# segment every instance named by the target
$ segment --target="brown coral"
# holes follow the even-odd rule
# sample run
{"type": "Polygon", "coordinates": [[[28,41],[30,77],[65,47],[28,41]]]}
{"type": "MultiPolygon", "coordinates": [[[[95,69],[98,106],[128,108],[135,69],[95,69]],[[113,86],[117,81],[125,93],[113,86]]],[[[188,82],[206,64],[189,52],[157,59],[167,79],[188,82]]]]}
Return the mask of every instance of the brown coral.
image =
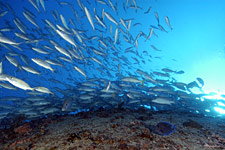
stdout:
{"type": "Polygon", "coordinates": [[[14,132],[20,135],[29,135],[32,130],[30,127],[31,126],[27,123],[25,124],[24,124],[14,129],[14,132]]]}

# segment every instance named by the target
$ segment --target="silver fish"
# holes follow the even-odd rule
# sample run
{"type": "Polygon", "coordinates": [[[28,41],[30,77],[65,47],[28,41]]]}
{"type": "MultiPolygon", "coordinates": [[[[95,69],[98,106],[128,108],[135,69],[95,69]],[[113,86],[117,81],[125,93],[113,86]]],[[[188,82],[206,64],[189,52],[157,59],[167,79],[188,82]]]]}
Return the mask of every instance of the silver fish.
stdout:
{"type": "Polygon", "coordinates": [[[71,60],[72,58],[69,53],[68,53],[66,49],[65,49],[60,46],[55,46],[56,50],[57,50],[62,54],[70,58],[71,60]]]}
{"type": "Polygon", "coordinates": [[[172,31],[173,29],[171,26],[168,16],[165,16],[165,19],[168,26],[172,31]]]}
{"type": "Polygon", "coordinates": [[[42,93],[51,94],[55,94],[48,89],[49,88],[43,87],[34,87],[35,91],[37,91],[42,93]]]}
{"type": "Polygon", "coordinates": [[[157,12],[156,11],[154,12],[155,16],[156,19],[158,24],[159,24],[159,17],[157,12]]]}
{"type": "Polygon", "coordinates": [[[127,82],[138,83],[142,83],[142,85],[144,81],[142,81],[138,79],[131,77],[126,77],[122,79],[122,81],[127,82]]]}
{"type": "Polygon", "coordinates": [[[3,58],[0,63],[0,74],[4,73],[3,72],[3,62],[4,58],[3,58]]]}
{"type": "Polygon", "coordinates": [[[65,40],[74,46],[77,47],[77,45],[76,45],[74,40],[67,34],[64,32],[60,30],[56,29],[56,32],[65,40]]]}
{"type": "Polygon", "coordinates": [[[118,37],[118,29],[117,27],[115,31],[114,44],[116,44],[118,37]]]}
{"type": "Polygon", "coordinates": [[[7,83],[0,83],[0,86],[10,90],[15,90],[17,89],[13,86],[7,83]]]}
{"type": "Polygon", "coordinates": [[[26,71],[31,73],[40,75],[40,73],[33,68],[29,66],[21,66],[22,69],[26,71]]]}
{"type": "Polygon", "coordinates": [[[63,104],[62,111],[66,111],[71,107],[72,101],[71,99],[66,99],[63,104]]]}
{"type": "Polygon", "coordinates": [[[158,97],[154,99],[153,98],[152,102],[165,105],[170,105],[175,103],[175,102],[167,98],[162,98],[158,97]]]}
{"type": "Polygon", "coordinates": [[[53,72],[54,72],[54,68],[53,70],[50,65],[46,62],[45,61],[38,58],[32,58],[31,60],[40,66],[50,70],[53,72]]]}
{"type": "Polygon", "coordinates": [[[85,13],[88,19],[88,20],[92,27],[95,32],[95,29],[93,21],[91,16],[87,8],[85,7],[84,6],[85,13]]]}
{"type": "Polygon", "coordinates": [[[8,55],[6,55],[6,59],[13,65],[16,67],[19,67],[19,62],[14,58],[8,55]]]}
{"type": "Polygon", "coordinates": [[[60,18],[65,28],[69,30],[69,29],[67,25],[66,21],[62,14],[60,14],[60,18]]]}
{"type": "Polygon", "coordinates": [[[44,1],[45,0],[40,0],[40,3],[45,12],[46,12],[44,1]]]}
{"type": "Polygon", "coordinates": [[[7,81],[16,87],[17,87],[24,90],[32,90],[33,92],[34,88],[31,88],[27,83],[22,80],[15,77],[9,76],[7,77],[7,81]]]}
{"type": "Polygon", "coordinates": [[[118,24],[114,18],[109,14],[106,12],[104,12],[105,16],[112,22],[117,25],[118,25],[118,24]]]}
{"type": "Polygon", "coordinates": [[[84,76],[85,76],[86,79],[87,77],[87,76],[82,69],[81,69],[76,66],[74,66],[75,70],[76,70],[84,76]]]}
{"type": "Polygon", "coordinates": [[[11,39],[10,39],[2,34],[0,32],[0,42],[3,43],[14,45],[18,45],[22,43],[18,43],[11,39]]]}
{"type": "Polygon", "coordinates": [[[38,12],[39,14],[40,12],[40,11],[36,3],[32,0],[28,0],[35,8],[38,12]]]}
{"type": "Polygon", "coordinates": [[[23,12],[23,14],[28,21],[29,21],[35,26],[39,29],[40,28],[37,24],[35,20],[29,15],[25,12],[23,12]]]}

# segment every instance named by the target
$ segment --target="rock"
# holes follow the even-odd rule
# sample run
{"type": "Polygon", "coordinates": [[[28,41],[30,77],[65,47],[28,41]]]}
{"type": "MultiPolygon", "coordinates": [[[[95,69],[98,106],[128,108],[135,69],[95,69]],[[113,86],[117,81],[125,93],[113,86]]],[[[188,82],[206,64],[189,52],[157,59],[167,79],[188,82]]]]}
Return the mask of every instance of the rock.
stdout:
{"type": "Polygon", "coordinates": [[[183,125],[184,127],[188,127],[192,128],[201,129],[204,127],[198,123],[197,122],[190,119],[189,120],[189,121],[184,122],[183,125]]]}

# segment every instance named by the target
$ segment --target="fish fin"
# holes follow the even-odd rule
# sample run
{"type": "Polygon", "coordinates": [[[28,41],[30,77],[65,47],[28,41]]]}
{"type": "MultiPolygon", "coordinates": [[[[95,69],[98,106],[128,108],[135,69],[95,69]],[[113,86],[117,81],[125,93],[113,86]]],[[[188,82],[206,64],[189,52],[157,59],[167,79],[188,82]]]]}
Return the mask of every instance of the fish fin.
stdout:
{"type": "Polygon", "coordinates": [[[16,73],[23,70],[21,66],[18,66],[16,72],[16,73]]]}
{"type": "Polygon", "coordinates": [[[176,129],[176,125],[174,125],[173,128],[172,133],[173,131],[176,132],[175,127],[176,129]]]}

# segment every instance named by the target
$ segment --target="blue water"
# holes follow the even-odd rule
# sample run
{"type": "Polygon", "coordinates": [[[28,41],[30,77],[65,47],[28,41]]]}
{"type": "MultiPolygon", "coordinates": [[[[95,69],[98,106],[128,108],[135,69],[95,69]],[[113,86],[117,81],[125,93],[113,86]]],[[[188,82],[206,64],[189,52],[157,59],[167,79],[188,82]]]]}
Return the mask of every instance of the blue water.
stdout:
{"type": "MultiPolygon", "coordinates": [[[[206,115],[221,115],[225,113],[224,100],[220,95],[225,93],[224,87],[225,83],[224,77],[225,73],[224,69],[225,63],[225,28],[224,24],[225,12],[225,2],[220,0],[198,0],[197,2],[193,0],[136,0],[137,10],[129,7],[134,5],[133,0],[128,1],[125,11],[122,5],[126,5],[126,1],[111,1],[117,10],[117,13],[113,11],[108,1],[105,1],[107,5],[97,1],[81,1],[83,5],[89,10],[96,30],[94,31],[84,12],[78,4],[78,1],[65,1],[48,0],[44,1],[46,10],[45,13],[38,0],[33,0],[39,8],[40,12],[39,14],[29,1],[13,0],[1,1],[1,12],[8,11],[8,13],[0,18],[0,28],[13,27],[12,31],[8,32],[2,32],[5,36],[18,42],[23,42],[19,46],[23,51],[17,49],[8,44],[3,44],[10,48],[13,52],[27,56],[29,61],[29,65],[41,73],[40,75],[35,75],[19,69],[12,65],[6,60],[3,61],[3,73],[22,79],[32,87],[41,86],[48,88],[54,93],[57,104],[53,101],[45,107],[56,107],[60,110],[66,97],[73,95],[73,89],[77,89],[81,83],[85,82],[89,79],[95,78],[99,80],[103,79],[107,82],[102,82],[102,87],[106,88],[108,81],[115,82],[120,81],[124,77],[133,77],[143,80],[143,77],[136,73],[137,68],[150,74],[155,71],[161,72],[161,69],[168,68],[177,71],[183,70],[185,74],[170,74],[169,80],[175,79],[178,82],[189,83],[196,80],[197,77],[203,78],[205,84],[201,89],[195,88],[185,92],[191,95],[214,92],[216,94],[194,99],[190,103],[198,100],[197,106],[192,105],[191,112],[200,112],[206,115]],[[47,26],[44,20],[47,19],[55,25],[57,24],[64,27],[59,16],[61,13],[64,17],[70,30],[73,29],[83,30],[79,32],[83,40],[88,47],[86,47],[79,42],[75,35],[72,36],[82,53],[84,61],[73,59],[73,64],[60,60],[63,67],[59,66],[51,65],[55,71],[54,73],[32,62],[31,58],[50,59],[54,60],[63,55],[56,50],[49,40],[53,40],[60,44],[60,46],[71,51],[74,47],[57,34],[54,30],[47,26]],[[123,25],[119,23],[121,18],[125,20],[131,19],[131,25],[129,33],[135,39],[140,32],[148,35],[150,31],[151,25],[158,26],[154,12],[158,12],[159,22],[168,33],[164,32],[159,29],[154,29],[154,33],[148,41],[142,35],[138,40],[138,48],[136,48],[135,43],[129,44],[124,40],[124,36],[129,37],[126,33],[119,32],[117,43],[114,45],[117,50],[112,48],[116,28],[120,28],[124,31],[126,31],[123,25]],[[12,20],[18,17],[26,27],[28,37],[36,39],[42,39],[37,43],[25,43],[25,40],[16,37],[14,33],[17,32],[21,33],[12,20]],[[102,8],[106,12],[112,15],[119,24],[118,27],[108,19],[104,17],[103,21],[107,29],[98,24],[94,16],[94,7],[98,16],[102,19],[102,8]],[[34,19],[40,28],[39,30],[25,18],[23,14],[25,8],[35,15],[34,19]],[[36,47],[40,48],[46,45],[55,50],[47,50],[50,54],[40,54],[32,50],[31,47],[36,47]],[[96,55],[90,48],[91,46],[100,51],[99,45],[107,56],[96,55]],[[88,75],[87,79],[73,68],[76,66],[80,68],[88,75]],[[168,16],[173,30],[168,27],[165,20],[165,16],[168,16]],[[103,38],[108,48],[104,47],[98,40],[103,38]],[[58,92],[55,88],[70,91],[65,94],[58,92]],[[52,14],[53,11],[58,11],[58,16],[57,21],[52,14]],[[102,64],[101,66],[89,57],[97,58],[102,64]],[[137,53],[126,52],[125,50],[130,47],[137,53]],[[118,75],[118,65],[121,64],[120,74],[122,77],[118,75]],[[152,7],[150,13],[144,14],[150,6],[152,7]],[[74,9],[78,15],[80,22],[76,19],[74,9]],[[161,51],[154,50],[151,46],[152,44],[161,51]],[[62,83],[55,83],[51,81],[53,79],[60,81],[62,83]],[[76,26],[72,25],[69,19],[72,19],[76,26]],[[94,40],[88,40],[94,36],[98,38],[94,40]],[[110,24],[112,27],[112,36],[110,33],[110,24]],[[60,4],[60,2],[68,2],[69,4],[60,4]],[[205,102],[205,98],[212,100],[205,102]],[[199,104],[203,106],[199,109],[199,104]]],[[[0,97],[14,96],[17,97],[29,97],[25,90],[20,89],[12,90],[0,88],[0,97]]],[[[6,102],[16,108],[19,107],[19,103],[5,100],[0,103],[4,112],[6,102]]],[[[0,59],[2,59],[11,51],[1,45],[0,54],[0,59]]],[[[21,99],[21,105],[38,111],[36,107],[31,104],[25,104],[21,99]]],[[[138,103],[137,105],[143,105],[157,111],[157,106],[150,106],[144,103],[138,103]]],[[[153,88],[154,85],[144,81],[145,89],[153,88]]],[[[25,65],[23,61],[17,56],[11,56],[18,61],[20,65],[25,65]]],[[[177,103],[179,102],[179,98],[174,100],[179,107],[183,107],[189,111],[189,108],[177,103]]],[[[90,104],[81,104],[81,108],[88,109],[90,104]]],[[[42,96],[51,99],[51,95],[45,94],[42,96]]],[[[115,94],[119,99],[121,92],[115,94]]],[[[104,88],[96,88],[98,91],[104,88]]],[[[163,109],[168,107],[164,104],[163,109]]],[[[141,92],[146,93],[146,89],[141,92]]],[[[95,104],[91,102],[91,107],[95,104]]],[[[147,98],[144,96],[139,99],[147,98]]],[[[125,25],[128,26],[128,20],[125,25]]]]}

